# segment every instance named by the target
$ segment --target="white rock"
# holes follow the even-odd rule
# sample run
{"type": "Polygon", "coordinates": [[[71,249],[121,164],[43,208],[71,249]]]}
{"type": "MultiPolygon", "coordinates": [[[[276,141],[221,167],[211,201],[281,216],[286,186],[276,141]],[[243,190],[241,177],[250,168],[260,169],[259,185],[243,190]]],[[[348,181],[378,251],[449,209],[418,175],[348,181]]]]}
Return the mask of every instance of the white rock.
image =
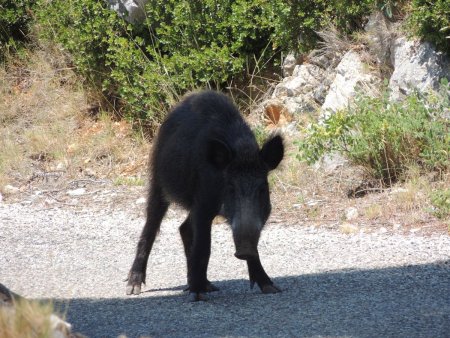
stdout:
{"type": "Polygon", "coordinates": [[[282,82],[277,85],[272,95],[272,100],[280,102],[291,115],[295,115],[305,112],[316,112],[320,107],[314,98],[314,93],[317,87],[320,86],[324,76],[324,70],[315,65],[309,64],[296,65],[291,77],[289,76],[284,78],[282,82]]]}
{"type": "Polygon", "coordinates": [[[400,230],[402,226],[400,223],[394,223],[393,226],[393,230],[398,231],[396,230],[400,230]]]}
{"type": "Polygon", "coordinates": [[[353,51],[349,51],[344,56],[339,64],[336,68],[336,76],[330,87],[329,91],[322,106],[322,119],[328,116],[332,113],[347,107],[351,101],[355,96],[358,89],[366,91],[371,89],[379,80],[376,76],[370,73],[367,66],[362,61],[359,55],[353,51]]]}
{"type": "Polygon", "coordinates": [[[317,66],[310,64],[303,64],[295,66],[292,76],[284,78],[282,82],[277,85],[272,96],[273,98],[288,97],[293,97],[310,92],[317,86],[320,84],[320,80],[323,76],[323,70],[317,66]]]}
{"type": "Polygon", "coordinates": [[[294,70],[294,69],[298,62],[298,60],[293,53],[290,53],[284,58],[282,66],[283,74],[284,77],[291,76],[294,70]]]}
{"type": "Polygon", "coordinates": [[[67,194],[70,196],[80,196],[85,194],[86,192],[87,191],[83,188],[80,188],[76,189],[67,191],[67,194]]]}
{"type": "Polygon", "coordinates": [[[314,164],[314,168],[323,170],[326,174],[330,174],[347,163],[348,161],[347,159],[338,153],[333,153],[325,155],[321,158],[314,164]]]}
{"type": "Polygon", "coordinates": [[[345,210],[345,216],[348,221],[355,220],[359,215],[357,208],[353,207],[350,207],[345,210]]]}
{"type": "Polygon", "coordinates": [[[126,20],[131,23],[141,23],[145,18],[145,5],[149,0],[108,0],[111,9],[115,11],[122,17],[126,20]]]}
{"type": "Polygon", "coordinates": [[[390,99],[397,100],[410,93],[415,89],[423,92],[432,89],[437,89],[441,78],[445,77],[450,80],[450,69],[449,65],[450,61],[441,52],[437,52],[431,44],[427,42],[422,43],[417,41],[408,41],[404,36],[395,40],[391,48],[391,60],[394,70],[389,82],[389,87],[392,91],[390,99]]]}

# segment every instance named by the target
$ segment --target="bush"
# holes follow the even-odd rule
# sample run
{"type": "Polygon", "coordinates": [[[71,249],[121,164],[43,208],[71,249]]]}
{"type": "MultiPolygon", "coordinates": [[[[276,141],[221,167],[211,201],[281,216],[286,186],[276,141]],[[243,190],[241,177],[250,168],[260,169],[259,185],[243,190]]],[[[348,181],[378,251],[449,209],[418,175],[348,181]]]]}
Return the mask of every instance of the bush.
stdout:
{"type": "Polygon", "coordinates": [[[143,24],[136,26],[130,25],[108,8],[106,2],[95,0],[83,0],[72,2],[70,6],[63,0],[40,0],[38,8],[38,19],[41,29],[41,36],[58,41],[72,55],[74,63],[80,72],[85,75],[94,87],[101,87],[104,94],[111,102],[119,102],[115,109],[129,118],[149,121],[153,126],[157,124],[178,95],[194,88],[207,86],[222,87],[235,76],[242,73],[247,63],[264,55],[261,62],[266,61],[272,56],[264,52],[272,50],[268,46],[273,29],[273,11],[269,1],[264,0],[178,1],[150,0],[146,6],[146,19],[143,24]]]}
{"type": "Polygon", "coordinates": [[[414,34],[434,44],[440,49],[450,54],[450,0],[438,0],[434,1],[418,0],[412,0],[411,5],[411,14],[408,20],[408,26],[414,34]]]}
{"type": "Polygon", "coordinates": [[[448,112],[448,108],[450,101],[450,87],[446,81],[442,81],[442,89],[440,93],[424,95],[417,93],[406,98],[404,102],[389,102],[387,91],[381,98],[359,97],[351,108],[347,110],[340,111],[321,122],[313,124],[307,129],[305,138],[299,142],[299,151],[298,158],[311,163],[315,162],[325,154],[337,151],[343,154],[354,164],[363,166],[371,175],[389,185],[401,178],[411,164],[416,164],[426,170],[447,170],[450,165],[449,155],[450,151],[449,121],[445,116],[448,112]]]}
{"type": "Polygon", "coordinates": [[[433,205],[433,214],[438,218],[442,219],[449,218],[450,216],[450,189],[439,189],[437,190],[432,192],[430,197],[432,205],[433,205]]]}
{"type": "Polygon", "coordinates": [[[29,25],[32,19],[32,9],[36,0],[0,0],[0,61],[2,61],[6,52],[11,49],[15,50],[20,46],[22,42],[26,41],[29,30],[29,25]]]}
{"type": "Polygon", "coordinates": [[[331,1],[323,0],[313,0],[307,1],[293,0],[281,0],[274,3],[275,11],[278,15],[275,35],[282,49],[294,50],[304,52],[314,47],[319,39],[316,32],[322,30],[331,24],[336,27],[339,32],[346,33],[350,33],[355,30],[362,28],[366,18],[376,6],[380,7],[384,5],[384,1],[368,0],[359,1],[351,0],[335,0],[331,1]]]}
{"type": "Polygon", "coordinates": [[[284,0],[229,0],[175,1],[149,0],[145,8],[146,20],[140,25],[130,25],[109,8],[107,1],[97,0],[83,0],[67,2],[63,0],[21,0],[16,5],[37,2],[34,7],[41,37],[59,42],[71,56],[74,64],[78,70],[87,80],[87,84],[96,90],[100,89],[100,93],[119,115],[156,127],[171,105],[185,92],[200,87],[224,88],[231,82],[246,83],[247,70],[262,65],[269,65],[280,50],[306,51],[314,47],[318,39],[316,32],[332,23],[340,32],[349,33],[363,26],[366,17],[373,8],[383,9],[388,17],[398,2],[389,0],[335,0],[331,1],[319,0],[300,1],[284,0]]]}

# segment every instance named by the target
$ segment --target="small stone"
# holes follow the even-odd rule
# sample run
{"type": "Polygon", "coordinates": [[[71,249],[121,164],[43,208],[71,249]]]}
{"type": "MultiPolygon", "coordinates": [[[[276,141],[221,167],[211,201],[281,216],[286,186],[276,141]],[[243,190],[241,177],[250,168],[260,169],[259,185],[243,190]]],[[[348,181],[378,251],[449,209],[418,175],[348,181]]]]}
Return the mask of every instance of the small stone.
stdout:
{"type": "Polygon", "coordinates": [[[142,198],[138,198],[135,202],[135,204],[139,205],[147,203],[146,202],[146,198],[144,197],[140,197],[142,198]]]}
{"type": "Polygon", "coordinates": [[[96,176],[95,171],[90,168],[86,168],[85,167],[84,172],[87,176],[94,177],[96,176]]]}
{"type": "Polygon", "coordinates": [[[346,209],[345,214],[346,218],[348,221],[355,220],[359,215],[358,210],[354,207],[350,207],[346,209]]]}
{"type": "Polygon", "coordinates": [[[80,188],[76,189],[67,191],[67,194],[70,196],[80,196],[85,194],[86,192],[87,191],[83,188],[80,188]]]}
{"type": "Polygon", "coordinates": [[[66,167],[64,163],[63,162],[59,162],[56,167],[57,170],[61,170],[61,171],[66,169],[66,167]]]}
{"type": "Polygon", "coordinates": [[[383,234],[388,232],[388,231],[385,227],[381,227],[379,231],[379,232],[383,234]]]}
{"type": "Polygon", "coordinates": [[[398,194],[407,193],[408,191],[408,189],[398,187],[393,189],[389,192],[392,194],[398,194]]]}
{"type": "Polygon", "coordinates": [[[20,189],[11,185],[7,185],[5,186],[4,186],[3,190],[5,194],[13,195],[19,193],[20,191],[20,189]]]}

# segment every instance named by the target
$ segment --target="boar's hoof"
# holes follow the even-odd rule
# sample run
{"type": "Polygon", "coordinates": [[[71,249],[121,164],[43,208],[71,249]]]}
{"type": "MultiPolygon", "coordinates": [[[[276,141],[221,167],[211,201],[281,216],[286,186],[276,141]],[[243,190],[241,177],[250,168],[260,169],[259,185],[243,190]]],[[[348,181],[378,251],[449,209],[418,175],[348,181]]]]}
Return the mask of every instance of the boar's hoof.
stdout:
{"type": "Polygon", "coordinates": [[[190,302],[207,301],[208,299],[208,298],[205,293],[197,292],[190,292],[189,296],[189,300],[190,302]]]}
{"type": "Polygon", "coordinates": [[[219,288],[217,287],[212,283],[208,281],[206,288],[206,292],[212,292],[219,291],[219,288]]]}
{"type": "Polygon", "coordinates": [[[263,294],[270,294],[282,292],[281,291],[280,287],[279,289],[275,284],[269,285],[271,284],[266,284],[261,287],[261,290],[263,294]]]}
{"type": "Polygon", "coordinates": [[[144,281],[145,277],[144,277],[143,273],[135,272],[130,272],[129,274],[126,292],[127,295],[139,295],[141,292],[141,284],[145,282],[144,281]]]}
{"type": "Polygon", "coordinates": [[[133,295],[131,294],[138,295],[139,295],[141,291],[141,285],[139,284],[137,285],[127,285],[126,292],[127,295],[133,295]]]}
{"type": "MultiPolygon", "coordinates": [[[[220,290],[219,288],[214,285],[214,284],[209,281],[207,281],[206,290],[204,290],[208,293],[211,292],[215,292],[220,290]]],[[[188,286],[182,291],[189,291],[190,289],[190,287],[188,286]]]]}

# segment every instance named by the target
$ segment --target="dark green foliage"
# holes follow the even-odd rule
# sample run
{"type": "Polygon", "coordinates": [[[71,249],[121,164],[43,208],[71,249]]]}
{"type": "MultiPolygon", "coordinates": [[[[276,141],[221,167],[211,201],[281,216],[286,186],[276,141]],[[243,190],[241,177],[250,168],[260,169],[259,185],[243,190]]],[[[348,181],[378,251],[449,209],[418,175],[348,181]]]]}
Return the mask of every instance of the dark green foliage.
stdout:
{"type": "Polygon", "coordinates": [[[319,39],[316,32],[326,27],[331,24],[337,27],[340,32],[349,33],[357,29],[362,28],[366,18],[374,8],[378,5],[378,1],[372,0],[365,0],[361,1],[351,0],[312,0],[308,1],[292,0],[275,1],[274,7],[278,17],[276,31],[275,35],[279,44],[285,49],[306,51],[314,47],[319,39]]]}
{"type": "MultiPolygon", "coordinates": [[[[448,188],[446,189],[439,189],[431,193],[431,202],[433,206],[433,210],[432,211],[435,216],[441,219],[449,218],[450,216],[450,189],[448,188]]],[[[450,229],[450,223],[449,225],[449,231],[450,229]]]]}
{"type": "Polygon", "coordinates": [[[145,120],[156,126],[168,108],[180,94],[197,87],[221,87],[238,74],[242,75],[246,64],[263,55],[262,62],[267,61],[271,56],[267,51],[273,29],[274,15],[270,2],[263,0],[243,1],[215,0],[197,1],[173,1],[151,0],[146,5],[146,20],[140,25],[133,27],[108,8],[104,1],[94,0],[81,0],[68,4],[63,0],[54,0],[49,3],[43,0],[38,8],[38,15],[42,36],[58,41],[69,51],[78,70],[89,79],[89,83],[102,88],[105,95],[110,101],[116,97],[120,100],[116,107],[124,115],[134,119],[145,120]]]}
{"type": "Polygon", "coordinates": [[[7,49],[13,48],[27,36],[30,24],[37,24],[38,37],[56,41],[67,51],[78,71],[87,80],[86,84],[101,94],[119,115],[157,127],[169,107],[186,91],[201,87],[225,88],[230,82],[244,84],[250,69],[273,64],[274,60],[279,60],[279,51],[295,51],[304,52],[316,46],[318,39],[316,32],[331,24],[341,33],[349,33],[362,28],[370,12],[376,8],[380,9],[389,17],[400,8],[412,8],[410,23],[412,31],[448,50],[450,44],[446,37],[450,35],[449,0],[437,0],[432,6],[427,1],[411,0],[411,6],[405,5],[410,1],[378,0],[310,0],[306,1],[292,0],[193,0],[150,0],[146,6],[146,21],[136,27],[129,24],[110,9],[105,0],[18,0],[14,1],[0,0],[0,59],[7,49]]]}
{"type": "Polygon", "coordinates": [[[429,41],[436,45],[439,49],[443,50],[450,54],[450,0],[437,0],[433,1],[419,0],[412,0],[412,11],[408,20],[409,26],[414,34],[417,35],[427,41],[429,41]]]}
{"type": "Polygon", "coordinates": [[[32,11],[35,1],[33,0],[0,0],[0,61],[2,60],[7,50],[11,49],[17,49],[20,45],[20,43],[27,40],[27,35],[29,31],[29,25],[32,19],[32,11]]]}

